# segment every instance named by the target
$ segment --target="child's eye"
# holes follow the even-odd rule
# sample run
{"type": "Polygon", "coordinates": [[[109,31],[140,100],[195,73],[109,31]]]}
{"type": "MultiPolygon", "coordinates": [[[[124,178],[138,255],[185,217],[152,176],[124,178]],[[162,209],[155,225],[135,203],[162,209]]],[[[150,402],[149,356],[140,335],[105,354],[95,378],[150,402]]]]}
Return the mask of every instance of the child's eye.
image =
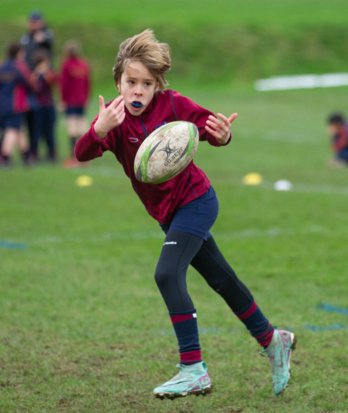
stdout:
{"type": "Polygon", "coordinates": [[[152,84],[152,82],[145,82],[145,85],[146,87],[150,87],[152,84]]]}
{"type": "Polygon", "coordinates": [[[128,83],[129,85],[133,85],[136,83],[132,80],[128,80],[127,84],[128,83]]]}

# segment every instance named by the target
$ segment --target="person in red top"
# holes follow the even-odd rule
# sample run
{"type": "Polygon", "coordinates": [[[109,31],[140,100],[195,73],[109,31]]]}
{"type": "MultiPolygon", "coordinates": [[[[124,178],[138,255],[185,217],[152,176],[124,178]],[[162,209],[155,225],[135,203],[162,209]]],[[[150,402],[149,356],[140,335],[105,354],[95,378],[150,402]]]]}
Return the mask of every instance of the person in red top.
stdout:
{"type": "Polygon", "coordinates": [[[138,148],[150,133],[163,124],[177,120],[193,122],[199,129],[200,139],[214,146],[226,146],[231,140],[230,126],[237,117],[236,112],[227,117],[221,113],[215,114],[175,91],[166,89],[165,75],[171,66],[171,59],[168,45],[158,41],[151,30],[145,31],[126,40],[120,45],[114,68],[114,80],[120,95],[106,105],[102,96],[99,97],[99,113],[92,123],[90,129],[77,141],[75,152],[78,161],[86,161],[102,156],[105,151],[111,151],[122,166],[134,189],[150,215],[158,221],[166,235],[155,273],[155,279],[169,312],[178,342],[180,357],[179,374],[154,389],[154,396],[161,398],[170,398],[192,394],[205,394],[212,387],[206,364],[202,359],[195,307],[187,290],[186,279],[187,270],[190,264],[201,274],[211,288],[221,295],[231,309],[267,353],[272,367],[274,393],[279,394],[284,390],[289,380],[290,357],[295,337],[290,331],[274,329],[257,305],[250,291],[239,279],[218,248],[210,231],[217,217],[218,205],[216,194],[204,172],[191,162],[185,170],[167,182],[155,185],[138,182],[134,174],[133,165],[138,148]]]}
{"type": "Polygon", "coordinates": [[[331,141],[332,149],[335,154],[334,164],[340,166],[344,165],[348,165],[348,125],[344,117],[341,113],[334,113],[329,116],[328,121],[329,130],[331,137],[331,141]]]}
{"type": "Polygon", "coordinates": [[[85,115],[87,105],[90,93],[90,70],[89,65],[86,60],[82,58],[79,43],[74,40],[70,40],[66,42],[64,49],[65,55],[65,59],[62,64],[60,71],[60,90],[62,105],[65,111],[67,122],[67,128],[71,150],[71,157],[65,162],[65,166],[69,167],[80,166],[74,155],[74,148],[78,137],[85,133],[88,128],[87,121],[85,115]]]}

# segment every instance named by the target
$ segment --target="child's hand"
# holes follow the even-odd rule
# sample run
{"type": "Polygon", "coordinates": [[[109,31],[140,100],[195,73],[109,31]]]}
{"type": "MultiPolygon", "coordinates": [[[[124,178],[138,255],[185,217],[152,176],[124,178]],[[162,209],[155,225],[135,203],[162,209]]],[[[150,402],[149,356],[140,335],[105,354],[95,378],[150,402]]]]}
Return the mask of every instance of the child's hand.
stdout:
{"type": "Polygon", "coordinates": [[[231,123],[238,117],[238,113],[234,113],[228,118],[219,112],[216,117],[211,114],[206,122],[205,128],[207,132],[217,139],[221,144],[226,144],[229,139],[231,134],[230,127],[231,123]]]}
{"type": "Polygon", "coordinates": [[[104,138],[110,130],[118,126],[122,123],[125,118],[124,99],[122,95],[113,100],[109,106],[105,107],[104,97],[99,96],[99,115],[97,120],[94,126],[94,130],[98,137],[104,138]]]}

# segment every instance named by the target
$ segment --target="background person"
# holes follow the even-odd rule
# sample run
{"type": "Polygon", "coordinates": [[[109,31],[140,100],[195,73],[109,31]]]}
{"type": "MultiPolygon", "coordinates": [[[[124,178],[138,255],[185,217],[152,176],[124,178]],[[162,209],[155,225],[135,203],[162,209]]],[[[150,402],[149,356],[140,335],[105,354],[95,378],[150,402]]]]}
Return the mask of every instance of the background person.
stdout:
{"type": "Polygon", "coordinates": [[[345,118],[343,114],[339,113],[334,113],[329,116],[328,120],[328,124],[329,132],[331,135],[331,141],[332,149],[335,154],[335,157],[332,163],[339,166],[348,165],[348,125],[345,118]]]}
{"type": "MultiPolygon", "coordinates": [[[[27,31],[21,38],[20,42],[25,52],[25,58],[30,70],[34,70],[36,56],[45,54],[50,60],[51,63],[53,58],[54,35],[52,31],[48,26],[41,12],[39,11],[34,11],[28,16],[27,31]]],[[[29,108],[25,115],[25,119],[28,132],[31,156],[32,160],[36,162],[37,150],[36,146],[39,139],[40,118],[39,107],[36,97],[33,93],[28,96],[29,108]]]]}
{"type": "Polygon", "coordinates": [[[60,74],[60,90],[62,106],[66,116],[66,123],[70,149],[70,157],[63,163],[67,168],[81,165],[76,159],[74,152],[75,145],[78,138],[88,130],[88,123],[86,117],[86,108],[90,94],[90,70],[88,62],[82,57],[79,43],[73,39],[66,42],[64,49],[65,58],[61,65],[60,74]]]}
{"type": "Polygon", "coordinates": [[[47,160],[51,162],[55,162],[57,157],[56,150],[55,125],[56,119],[56,113],[53,95],[53,87],[58,81],[58,77],[51,67],[50,60],[46,54],[37,54],[34,63],[32,75],[33,80],[36,86],[35,89],[36,90],[35,94],[38,105],[37,114],[37,130],[35,134],[35,139],[31,150],[36,160],[39,159],[38,149],[40,140],[44,139],[47,146],[47,160]]]}
{"type": "Polygon", "coordinates": [[[33,87],[33,84],[30,78],[30,73],[24,61],[24,51],[19,43],[13,43],[8,46],[6,53],[6,59],[0,66],[0,128],[2,131],[1,154],[1,164],[5,166],[10,166],[13,152],[18,147],[22,155],[23,162],[27,165],[30,161],[27,139],[23,129],[24,117],[25,110],[28,110],[28,96],[33,87]]]}
{"type": "Polygon", "coordinates": [[[38,52],[45,53],[52,61],[53,55],[53,48],[54,36],[52,31],[47,25],[45,21],[41,12],[37,11],[33,11],[28,17],[28,21],[27,32],[21,37],[20,42],[24,49],[25,53],[25,58],[28,65],[32,70],[35,63],[35,54],[38,52]]]}

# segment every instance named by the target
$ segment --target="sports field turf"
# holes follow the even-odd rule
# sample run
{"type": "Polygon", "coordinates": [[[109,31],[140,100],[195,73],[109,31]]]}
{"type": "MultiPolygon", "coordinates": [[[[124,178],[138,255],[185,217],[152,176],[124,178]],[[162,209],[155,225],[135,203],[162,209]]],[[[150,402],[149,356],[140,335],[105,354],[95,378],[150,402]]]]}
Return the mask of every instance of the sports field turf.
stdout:
{"type": "MultiPolygon", "coordinates": [[[[285,394],[278,398],[272,397],[268,361],[258,355],[258,348],[219,297],[211,291],[194,271],[189,273],[189,286],[198,310],[204,356],[208,363],[215,387],[212,395],[171,401],[161,401],[151,398],[152,388],[174,373],[177,359],[175,342],[165,308],[153,280],[153,271],[160,248],[162,236],[157,224],[148,217],[110,154],[81,170],[67,170],[60,167],[42,166],[31,169],[0,170],[1,189],[0,386],[0,413],[77,412],[105,413],[152,412],[335,413],[348,412],[347,347],[348,330],[347,299],[347,169],[330,169],[327,163],[329,152],[324,120],[330,109],[345,106],[346,89],[275,93],[217,91],[201,92],[182,89],[204,105],[227,113],[236,110],[241,114],[234,127],[235,137],[230,147],[217,149],[201,143],[196,163],[207,171],[219,195],[221,211],[214,233],[222,249],[241,277],[251,288],[257,300],[275,325],[292,329],[298,334],[299,344],[293,358],[293,380],[285,394]],[[244,187],[240,179],[250,171],[260,172],[265,182],[259,187],[244,187]],[[295,188],[290,192],[275,192],[271,183],[282,178],[291,180],[295,188]],[[78,188],[74,182],[81,173],[93,176],[94,184],[87,188],[78,188]]],[[[65,153],[66,143],[62,128],[60,133],[61,153],[65,153]]]]}
{"type": "MultiPolygon", "coordinates": [[[[269,93],[255,93],[251,87],[254,72],[245,73],[247,84],[189,86],[196,70],[191,70],[189,78],[180,79],[180,70],[172,74],[172,86],[212,110],[240,114],[233,127],[234,139],[228,148],[214,148],[202,142],[195,162],[209,174],[220,201],[220,214],[213,232],[221,248],[239,275],[253,291],[257,302],[275,325],[294,330],[298,336],[298,347],[293,356],[293,379],[285,394],[277,398],[271,394],[271,375],[267,360],[258,355],[259,348],[223,302],[192,269],[187,280],[198,312],[204,356],[215,387],[212,395],[167,401],[152,399],[152,388],[176,373],[177,350],[168,315],[153,279],[153,273],[162,242],[162,235],[156,222],[148,217],[118,165],[110,154],[77,171],[47,164],[25,170],[18,162],[13,169],[0,171],[0,413],[348,413],[348,307],[347,256],[348,170],[329,167],[330,150],[325,125],[326,116],[333,110],[347,110],[347,88],[269,93]],[[259,187],[243,186],[242,177],[249,172],[259,172],[265,180],[259,187]],[[291,192],[274,192],[273,182],[287,178],[294,184],[291,192]],[[93,177],[93,186],[79,189],[75,183],[80,174],[93,177]]],[[[230,46],[248,52],[252,39],[247,34],[257,26],[277,37],[277,27],[283,36],[306,36],[316,24],[322,28],[307,39],[315,65],[317,56],[324,56],[331,68],[341,70],[342,60],[335,67],[335,58],[318,50],[316,41],[323,32],[339,49],[344,47],[344,39],[340,37],[347,20],[346,0],[220,1],[213,2],[190,0],[165,3],[159,0],[50,2],[37,0],[34,7],[44,11],[61,45],[63,36],[81,35],[90,56],[102,82],[95,86],[89,117],[97,111],[97,94],[101,91],[107,99],[113,96],[113,87],[104,81],[104,71],[109,76],[115,51],[114,43],[97,45],[96,39],[118,38],[121,28],[155,26],[173,40],[181,29],[197,37],[205,24],[218,27],[220,36],[229,25],[235,25],[243,43],[234,43],[230,46]],[[96,66],[101,57],[104,70],[96,66]]],[[[26,16],[33,7],[32,1],[0,0],[0,45],[23,32],[26,16]]],[[[63,118],[59,118],[59,146],[62,161],[68,153],[63,118]]],[[[271,47],[265,42],[255,63],[267,61],[271,47]]],[[[185,62],[185,43],[179,43],[173,53],[185,62]]],[[[296,69],[301,69],[301,56],[297,55],[296,69]]],[[[208,62],[220,62],[213,53],[208,62]]],[[[303,70],[312,69],[306,60],[303,70]]],[[[199,70],[210,70],[208,63],[199,70]]],[[[243,55],[235,64],[243,64],[243,55]]],[[[324,68],[312,66],[319,72],[324,68]]]]}

